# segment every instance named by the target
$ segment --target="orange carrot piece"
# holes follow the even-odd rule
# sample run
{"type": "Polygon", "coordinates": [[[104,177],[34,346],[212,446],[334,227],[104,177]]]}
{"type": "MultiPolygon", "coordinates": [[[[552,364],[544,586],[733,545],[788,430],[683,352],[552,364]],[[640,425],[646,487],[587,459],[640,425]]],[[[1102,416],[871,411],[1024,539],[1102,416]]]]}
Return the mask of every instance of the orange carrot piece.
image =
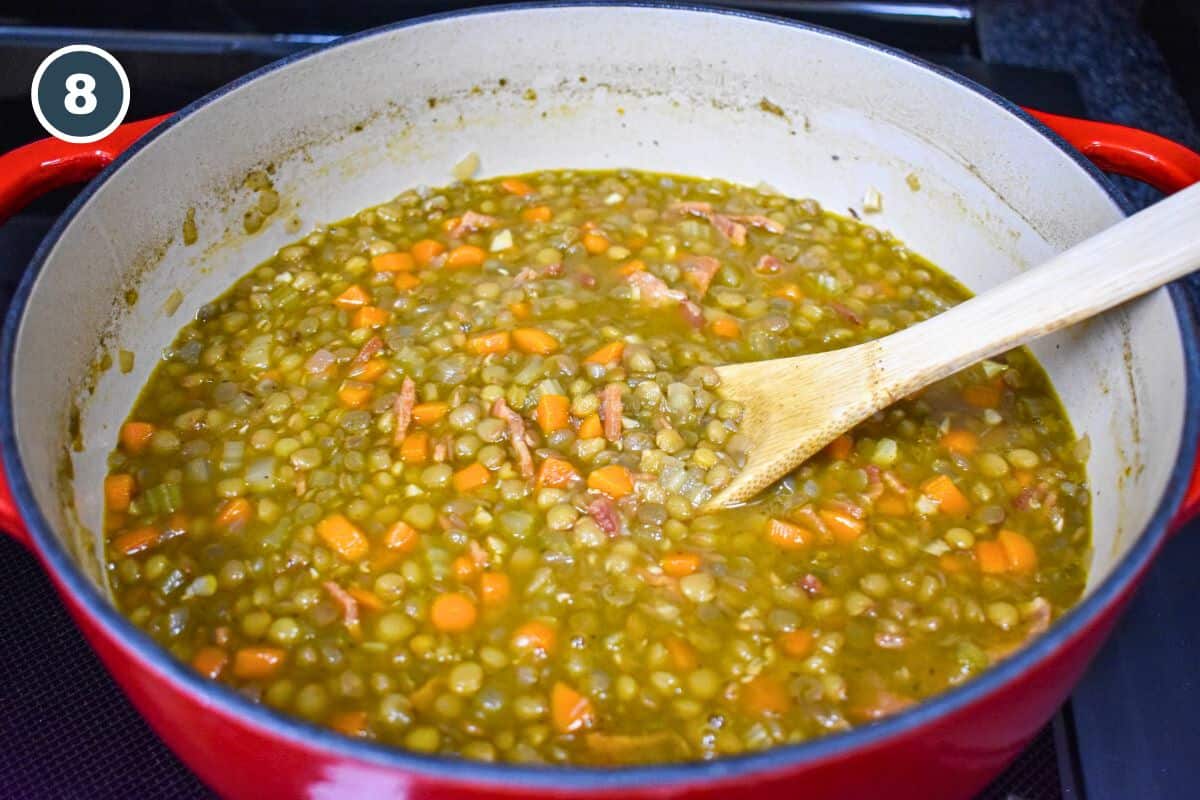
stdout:
{"type": "Polygon", "coordinates": [[[526,320],[530,318],[532,314],[532,310],[529,303],[523,301],[510,304],[508,307],[510,311],[517,320],[526,320]]]}
{"type": "Polygon", "coordinates": [[[391,272],[395,273],[410,272],[415,269],[415,261],[412,255],[406,252],[391,252],[374,256],[371,261],[372,269],[376,272],[391,272]]]}
{"type": "Polygon", "coordinates": [[[398,291],[405,292],[415,288],[421,284],[420,279],[411,273],[400,273],[395,278],[393,284],[398,291]]]}
{"type": "Polygon", "coordinates": [[[671,577],[680,578],[694,573],[701,567],[702,559],[698,554],[687,552],[677,552],[665,555],[660,561],[660,566],[665,574],[671,577]]]}
{"type": "Polygon", "coordinates": [[[578,436],[582,439],[586,439],[595,438],[603,436],[603,424],[598,414],[593,413],[581,421],[578,431],[578,436]]]}
{"type": "Polygon", "coordinates": [[[695,649],[690,643],[678,636],[669,636],[664,639],[663,644],[667,650],[673,666],[676,671],[689,672],[696,669],[698,665],[698,658],[695,649]]]}
{"type": "Polygon", "coordinates": [[[474,625],[477,618],[477,611],[474,602],[465,595],[460,593],[451,592],[439,595],[432,604],[430,610],[430,618],[433,625],[439,630],[444,632],[455,633],[466,631],[474,625]]]}
{"type": "Polygon", "coordinates": [[[128,454],[137,455],[144,451],[155,431],[155,427],[152,423],[131,421],[122,425],[119,436],[121,446],[128,454]]]}
{"type": "Polygon", "coordinates": [[[354,365],[349,372],[349,377],[362,382],[369,383],[374,383],[387,371],[388,363],[385,359],[379,358],[374,358],[363,363],[354,365]]]}
{"type": "Polygon", "coordinates": [[[560,346],[557,339],[545,331],[535,328],[518,328],[512,332],[512,340],[519,351],[530,354],[548,355],[557,351],[560,346]]]}
{"type": "Polygon", "coordinates": [[[815,538],[812,532],[799,525],[773,518],[767,523],[766,532],[767,539],[775,545],[788,550],[803,550],[810,546],[815,538]]]}
{"type": "Polygon", "coordinates": [[[907,503],[903,497],[893,492],[886,492],[876,500],[874,507],[877,512],[891,516],[906,516],[909,512],[909,508],[907,503]]]}
{"type": "Polygon", "coordinates": [[[843,461],[849,459],[853,452],[854,446],[854,442],[853,437],[848,434],[843,434],[835,439],[826,446],[826,451],[830,457],[836,460],[843,461]]]}
{"type": "Polygon", "coordinates": [[[373,393],[373,388],[371,384],[354,380],[347,380],[342,384],[337,393],[339,401],[344,407],[351,409],[362,408],[370,401],[373,393]]]}
{"type": "Polygon", "coordinates": [[[594,364],[604,366],[620,361],[623,355],[625,348],[625,342],[618,340],[602,346],[595,351],[583,361],[587,364],[594,364]]]}
{"type": "Polygon", "coordinates": [[[506,604],[511,594],[511,580],[505,573],[488,571],[483,573],[480,577],[480,599],[483,605],[489,607],[498,607],[506,604]]]}
{"type": "Polygon", "coordinates": [[[108,510],[116,512],[123,512],[129,508],[136,486],[136,482],[133,476],[129,474],[114,474],[106,477],[104,483],[105,498],[108,510]]]}
{"type": "Polygon", "coordinates": [[[617,274],[622,277],[628,277],[633,274],[647,269],[645,262],[640,259],[633,259],[623,265],[617,269],[617,274]]]}
{"type": "Polygon", "coordinates": [[[962,557],[957,553],[944,553],[938,560],[939,566],[942,570],[948,573],[955,574],[961,573],[964,568],[964,562],[962,557]]]}
{"type": "Polygon", "coordinates": [[[143,526],[120,535],[112,540],[112,547],[125,556],[131,556],[145,551],[153,547],[158,543],[161,533],[156,526],[143,526]]]}
{"type": "Polygon", "coordinates": [[[320,521],[315,528],[321,540],[344,560],[351,562],[360,561],[367,556],[369,549],[369,540],[360,528],[343,515],[333,514],[320,521]]]}
{"type": "Polygon", "coordinates": [[[407,464],[423,464],[428,459],[429,451],[429,435],[425,432],[418,431],[407,435],[401,444],[400,451],[401,460],[407,464]]]}
{"type": "Polygon", "coordinates": [[[253,680],[266,679],[275,675],[282,667],[286,660],[287,652],[281,648],[261,647],[245,647],[236,651],[233,666],[233,673],[235,677],[245,680],[253,680]]]}
{"type": "Polygon", "coordinates": [[[940,445],[948,451],[964,456],[972,456],[978,448],[978,437],[972,432],[965,430],[950,430],[940,438],[940,445]]]}
{"type": "Polygon", "coordinates": [[[1029,574],[1037,570],[1038,560],[1036,549],[1030,539],[1022,534],[1008,529],[1001,529],[997,535],[997,541],[1004,550],[1009,571],[1020,574],[1029,574]]]}
{"type": "Polygon", "coordinates": [[[454,473],[452,479],[453,486],[457,492],[464,493],[487,485],[491,479],[491,474],[485,466],[480,463],[476,462],[454,473]]]}
{"type": "Polygon", "coordinates": [[[481,266],[486,258],[486,252],[481,248],[474,245],[464,244],[454,248],[448,253],[445,263],[446,268],[453,269],[471,268],[481,266]]]}
{"type": "Polygon", "coordinates": [[[420,425],[427,426],[434,424],[448,413],[449,408],[448,403],[439,401],[437,402],[421,403],[414,406],[412,410],[412,417],[413,421],[420,425]]]}
{"type": "Polygon", "coordinates": [[[711,325],[712,332],[720,338],[733,339],[739,338],[741,334],[740,325],[736,319],[729,317],[721,317],[714,320],[711,325]]]}
{"type": "Polygon", "coordinates": [[[557,639],[557,633],[554,627],[541,620],[532,620],[519,626],[512,635],[512,645],[515,649],[526,652],[532,652],[540,656],[546,656],[552,654],[555,648],[557,639]]]}
{"type": "Polygon", "coordinates": [[[756,715],[779,715],[787,711],[791,704],[790,698],[786,689],[781,682],[771,676],[761,673],[750,681],[742,685],[739,698],[743,707],[748,713],[756,715]]]}
{"type": "Polygon", "coordinates": [[[368,720],[366,711],[356,710],[354,711],[345,711],[334,713],[329,719],[328,723],[330,727],[346,736],[360,738],[366,736],[368,728],[367,724],[368,720]]]}
{"type": "Polygon", "coordinates": [[[605,252],[609,249],[610,245],[608,238],[601,233],[593,232],[588,232],[583,235],[581,241],[588,253],[595,255],[601,254],[605,252]]]}
{"type": "Polygon", "coordinates": [[[551,694],[551,716],[554,729],[561,734],[574,733],[589,728],[596,723],[596,715],[590,700],[563,682],[555,682],[551,694]]]}
{"type": "Polygon", "coordinates": [[[507,353],[511,346],[511,337],[509,331],[497,331],[470,337],[467,341],[467,349],[476,355],[499,354],[507,353]]]}
{"type": "Polygon", "coordinates": [[[230,660],[226,651],[216,646],[207,646],[199,649],[192,658],[191,664],[194,669],[207,678],[214,680],[218,679],[230,660]]]}
{"type": "Polygon", "coordinates": [[[353,597],[361,607],[373,611],[379,611],[386,607],[384,602],[373,592],[364,588],[355,586],[347,589],[347,593],[353,597]]]}
{"type": "Polygon", "coordinates": [[[354,284],[349,287],[333,301],[336,306],[341,309],[351,311],[363,307],[371,302],[371,298],[368,292],[358,285],[354,284]]]}
{"type": "Polygon", "coordinates": [[[535,413],[535,418],[543,433],[549,433],[569,427],[569,413],[571,402],[567,395],[543,394],[539,399],[535,413]]]}
{"type": "Polygon", "coordinates": [[[968,513],[971,507],[968,500],[949,477],[945,475],[938,475],[923,484],[922,491],[928,496],[938,502],[940,512],[948,514],[958,516],[968,513]]]}
{"type": "Polygon", "coordinates": [[[550,221],[552,217],[552,210],[547,206],[534,206],[521,211],[521,217],[524,221],[532,223],[542,223],[550,221]]]}
{"type": "Polygon", "coordinates": [[[633,491],[632,477],[628,469],[620,465],[613,464],[596,469],[589,474],[587,484],[589,488],[603,493],[614,499],[619,499],[629,494],[633,491]]]}
{"type": "Polygon", "coordinates": [[[580,477],[578,472],[571,463],[563,459],[551,456],[545,459],[540,465],[536,478],[536,484],[538,488],[567,488],[580,477]]]}
{"type": "Polygon", "coordinates": [[[986,384],[977,384],[966,387],[962,392],[963,401],[976,408],[995,408],[999,406],[1001,398],[1001,393],[998,387],[986,384]]]}
{"type": "Polygon", "coordinates": [[[794,302],[798,302],[804,299],[805,295],[798,285],[794,283],[787,283],[771,291],[771,296],[776,298],[785,299],[794,302]]]}
{"type": "Polygon", "coordinates": [[[478,566],[473,559],[467,556],[458,556],[452,561],[451,570],[457,580],[463,583],[466,583],[472,580],[478,571],[478,566]]]}
{"type": "Polygon", "coordinates": [[[865,528],[864,522],[844,512],[822,509],[818,513],[822,520],[833,534],[835,540],[842,544],[849,544],[856,540],[863,532],[865,528]]]}
{"type": "Polygon", "coordinates": [[[804,629],[795,629],[780,634],[777,638],[777,644],[784,654],[795,659],[803,659],[808,657],[813,649],[814,637],[811,631],[804,629]]]}
{"type": "Polygon", "coordinates": [[[414,244],[411,249],[411,253],[414,260],[419,266],[424,267],[428,266],[439,256],[446,251],[445,245],[437,241],[429,239],[423,239],[414,244]]]}
{"type": "Polygon", "coordinates": [[[253,518],[254,512],[253,506],[247,498],[236,497],[229,499],[222,503],[215,517],[215,523],[218,527],[230,532],[238,532],[253,518]]]}
{"type": "Polygon", "coordinates": [[[500,185],[503,190],[511,194],[523,197],[531,196],[536,192],[528,183],[518,178],[508,178],[501,181],[500,185]]]}
{"type": "Polygon", "coordinates": [[[397,521],[390,526],[384,536],[384,546],[390,550],[400,553],[409,553],[417,547],[420,537],[415,528],[403,521],[397,521]]]}
{"type": "Polygon", "coordinates": [[[974,551],[979,568],[984,574],[1004,574],[1008,569],[1008,560],[1003,546],[998,541],[978,541],[974,546],[974,551]]]}
{"type": "Polygon", "coordinates": [[[363,306],[356,311],[352,319],[352,327],[357,329],[360,328],[371,328],[384,325],[390,320],[390,313],[384,309],[373,306],[363,306]]]}

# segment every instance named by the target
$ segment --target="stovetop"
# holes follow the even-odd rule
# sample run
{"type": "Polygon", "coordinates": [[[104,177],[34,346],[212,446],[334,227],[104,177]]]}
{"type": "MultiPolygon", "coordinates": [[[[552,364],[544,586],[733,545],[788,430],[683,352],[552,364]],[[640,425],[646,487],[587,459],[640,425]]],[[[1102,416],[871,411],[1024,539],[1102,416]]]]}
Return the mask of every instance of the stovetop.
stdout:
{"type": "MultiPolygon", "coordinates": [[[[1171,541],[1116,632],[1070,700],[1014,764],[981,795],[980,800],[1117,800],[1197,796],[1200,783],[1200,688],[1193,677],[1200,658],[1200,636],[1190,610],[1197,601],[1192,565],[1200,562],[1200,524],[1171,541]]],[[[795,16],[883,40],[958,71],[1019,103],[1053,111],[1142,125],[1198,146],[1197,135],[1148,38],[1136,29],[1132,0],[1089,0],[1055,7],[1033,0],[969,3],[759,1],[722,3],[795,16]]],[[[36,561],[16,543],[0,538],[0,797],[129,798],[176,800],[211,797],[210,792],[158,740],[116,688],[69,619],[36,561]]],[[[7,149],[42,135],[28,105],[28,81],[41,58],[60,45],[82,41],[105,47],[120,59],[129,74],[133,96],[129,120],[170,111],[265,63],[346,32],[395,19],[398,5],[377,0],[344,0],[335,7],[307,0],[242,4],[227,0],[162,3],[152,13],[133,4],[117,12],[69,0],[45,0],[36,7],[0,0],[0,148],[7,149]],[[290,31],[280,35],[273,26],[283,21],[290,31]]],[[[0,227],[0,308],[6,307],[29,256],[74,192],[62,189],[0,227]]],[[[405,3],[407,15],[467,6],[470,2],[405,3]]],[[[1154,201],[1155,192],[1128,182],[1120,183],[1138,206],[1154,201]]]]}

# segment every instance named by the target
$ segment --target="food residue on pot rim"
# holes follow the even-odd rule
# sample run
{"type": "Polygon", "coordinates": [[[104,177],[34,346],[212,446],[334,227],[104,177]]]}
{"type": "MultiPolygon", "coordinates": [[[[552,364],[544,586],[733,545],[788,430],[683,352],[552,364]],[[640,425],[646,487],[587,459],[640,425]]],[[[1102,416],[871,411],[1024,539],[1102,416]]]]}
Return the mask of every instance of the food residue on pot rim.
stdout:
{"type": "Polygon", "coordinates": [[[187,210],[182,228],[183,243],[189,246],[197,242],[198,236],[195,218],[195,208],[190,206],[187,210]]]}

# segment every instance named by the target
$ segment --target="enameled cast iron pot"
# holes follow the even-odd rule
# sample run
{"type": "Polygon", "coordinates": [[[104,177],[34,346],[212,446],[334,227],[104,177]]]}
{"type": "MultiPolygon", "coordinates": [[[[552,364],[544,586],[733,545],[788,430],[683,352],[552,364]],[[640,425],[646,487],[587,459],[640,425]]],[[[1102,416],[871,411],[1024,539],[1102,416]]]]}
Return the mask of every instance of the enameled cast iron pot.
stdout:
{"type": "Polygon", "coordinates": [[[974,84],[877,45],[795,23],[706,9],[566,5],[496,8],[436,17],[365,33],[265,68],[167,119],[129,124],[95,146],[40,142],[0,158],[0,219],[41,190],[101,173],[53,228],[26,273],[5,322],[0,377],[0,433],[8,485],[0,520],[39,556],[95,650],[153,728],[213,789],[228,797],[427,797],[498,796],[947,798],[970,796],[1020,751],[1061,703],[1110,629],[1171,527],[1197,509],[1197,484],[1185,502],[1196,447],[1200,390],[1197,313],[1184,286],[1169,288],[1035,346],[1080,433],[1090,436],[1095,543],[1086,598],[1032,645],[970,683],[877,724],[805,744],[707,763],[605,770],[488,765],[414,754],[355,741],[252,704],[176,662],[113,609],[103,584],[98,536],[104,463],[122,420],[163,348],[197,307],[302,231],[388,199],[407,187],[448,183],[450,166],[472,150],[480,154],[485,175],[567,167],[630,167],[769,184],[790,195],[814,197],[835,212],[858,206],[869,187],[881,191],[885,210],[869,217],[978,292],[1117,221],[1127,210],[1106,179],[1056,132],[1104,168],[1141,177],[1170,192],[1200,178],[1200,156],[1141,131],[1025,113],[974,84]],[[243,230],[243,215],[257,200],[243,178],[268,164],[283,204],[253,236],[243,230]],[[92,370],[102,350],[136,352],[133,374],[92,370]],[[179,287],[184,305],[173,317],[164,312],[164,300],[179,287]],[[192,213],[199,239],[188,245],[181,231],[192,213]],[[133,287],[140,299],[131,306],[122,297],[133,287]]]}

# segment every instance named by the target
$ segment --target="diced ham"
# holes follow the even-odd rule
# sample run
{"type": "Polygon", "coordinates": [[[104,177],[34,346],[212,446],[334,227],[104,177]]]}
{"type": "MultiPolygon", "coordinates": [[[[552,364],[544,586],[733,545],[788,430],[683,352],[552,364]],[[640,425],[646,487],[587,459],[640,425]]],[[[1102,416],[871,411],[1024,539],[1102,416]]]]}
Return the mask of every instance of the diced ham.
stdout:
{"type": "Polygon", "coordinates": [[[667,303],[680,303],[688,299],[686,294],[680,290],[672,289],[661,279],[646,271],[635,271],[626,277],[627,282],[636,289],[642,301],[650,305],[661,305],[667,303]]]}
{"type": "Polygon", "coordinates": [[[433,460],[437,463],[444,463],[448,458],[450,449],[451,439],[448,435],[435,441],[433,448],[433,460]]]}
{"type": "Polygon", "coordinates": [[[1027,608],[1026,615],[1029,621],[1026,642],[1043,633],[1049,628],[1052,617],[1052,609],[1049,602],[1040,596],[1031,601],[1027,608]]]}
{"type": "Polygon", "coordinates": [[[713,213],[713,208],[711,204],[706,202],[691,201],[689,202],[682,202],[673,204],[669,210],[680,214],[688,214],[706,218],[713,213]]]}
{"type": "Polygon", "coordinates": [[[817,597],[824,593],[824,586],[822,581],[815,575],[810,573],[804,575],[800,582],[800,588],[810,597],[817,597]]]}
{"type": "Polygon", "coordinates": [[[739,223],[764,230],[774,234],[779,234],[783,233],[785,229],[781,224],[770,218],[762,215],[731,215],[731,219],[739,223]]]}
{"type": "Polygon", "coordinates": [[[360,365],[365,363],[371,359],[383,349],[384,343],[380,337],[374,336],[365,343],[351,362],[355,365],[360,365]]]}
{"type": "Polygon", "coordinates": [[[746,242],[747,227],[734,218],[718,213],[711,213],[708,218],[710,222],[717,230],[725,238],[732,244],[739,247],[743,246],[746,242]]]}
{"type": "Polygon", "coordinates": [[[565,268],[562,262],[555,262],[546,266],[543,270],[541,274],[546,277],[555,278],[560,277],[564,274],[565,268]]]}
{"type": "Polygon", "coordinates": [[[825,504],[828,508],[839,512],[858,520],[865,518],[866,512],[861,506],[844,500],[836,499],[832,499],[825,504]]]}
{"type": "Polygon", "coordinates": [[[784,263],[771,254],[763,254],[755,265],[755,271],[761,274],[776,274],[783,270],[784,263]]]}
{"type": "Polygon", "coordinates": [[[720,268],[720,261],[710,256],[702,256],[690,255],[684,257],[680,263],[684,279],[698,290],[700,299],[705,296],[713,278],[720,268]]]}
{"type": "Polygon", "coordinates": [[[333,581],[323,582],[323,586],[342,609],[343,620],[346,626],[350,628],[356,627],[359,621],[358,604],[355,598],[346,591],[337,583],[333,581]]]}
{"type": "Polygon", "coordinates": [[[685,321],[691,326],[696,329],[702,328],[704,324],[704,316],[703,311],[700,305],[689,299],[686,299],[681,302],[680,307],[685,321]]]}
{"type": "Polygon", "coordinates": [[[828,528],[823,520],[811,505],[806,505],[799,508],[793,509],[790,514],[807,527],[823,535],[828,533],[828,528]]]}
{"type": "Polygon", "coordinates": [[[323,348],[314,352],[305,363],[305,371],[311,375],[318,376],[327,374],[336,362],[335,356],[329,351],[323,348]]]}
{"type": "Polygon", "coordinates": [[[534,463],[526,440],[525,423],[522,417],[508,406],[505,400],[502,396],[496,400],[492,408],[492,415],[506,422],[510,442],[517,457],[519,470],[524,478],[528,479],[534,476],[534,463]]]}
{"type": "Polygon", "coordinates": [[[623,408],[620,385],[611,382],[601,391],[600,414],[606,439],[611,442],[617,442],[620,438],[622,430],[622,420],[623,408]]]}
{"type": "Polygon", "coordinates": [[[576,275],[577,281],[581,287],[590,289],[595,287],[597,283],[597,279],[593,274],[586,272],[581,272],[576,275]]]}
{"type": "Polygon", "coordinates": [[[416,392],[415,383],[407,376],[402,383],[401,390],[394,402],[394,408],[395,420],[393,438],[394,446],[400,446],[406,437],[412,420],[412,412],[416,399],[416,392]]]}
{"type": "Polygon", "coordinates": [[[473,562],[481,569],[487,568],[489,562],[489,557],[487,552],[476,540],[472,539],[468,545],[468,552],[473,562]]]}
{"type": "Polygon", "coordinates": [[[839,316],[857,326],[862,326],[863,322],[862,318],[848,306],[836,301],[830,301],[830,306],[839,316]]]}
{"type": "Polygon", "coordinates": [[[213,630],[213,642],[218,646],[226,646],[231,640],[231,630],[229,626],[219,626],[213,630]]]}
{"type": "Polygon", "coordinates": [[[888,488],[900,494],[905,495],[910,492],[910,487],[890,470],[884,470],[881,474],[882,481],[888,488]]]}
{"type": "Polygon", "coordinates": [[[539,272],[530,267],[525,267],[520,270],[514,278],[514,284],[520,284],[532,281],[537,280],[540,275],[539,272]]]}
{"type": "Polygon", "coordinates": [[[885,492],[881,476],[881,471],[879,467],[873,464],[868,464],[863,468],[868,477],[867,489],[863,492],[864,496],[873,501],[878,499],[885,492]]]}
{"type": "Polygon", "coordinates": [[[620,518],[616,507],[612,500],[603,496],[598,496],[588,504],[587,512],[600,528],[610,536],[615,536],[620,528],[620,518]]]}
{"type": "Polygon", "coordinates": [[[850,713],[854,717],[865,720],[877,720],[899,712],[914,704],[914,700],[879,688],[876,692],[872,701],[864,705],[859,705],[852,709],[850,713]]]}
{"type": "Polygon", "coordinates": [[[497,218],[472,211],[467,211],[462,217],[458,224],[449,231],[450,236],[454,238],[461,238],[469,233],[494,227],[498,222],[497,218]]]}

